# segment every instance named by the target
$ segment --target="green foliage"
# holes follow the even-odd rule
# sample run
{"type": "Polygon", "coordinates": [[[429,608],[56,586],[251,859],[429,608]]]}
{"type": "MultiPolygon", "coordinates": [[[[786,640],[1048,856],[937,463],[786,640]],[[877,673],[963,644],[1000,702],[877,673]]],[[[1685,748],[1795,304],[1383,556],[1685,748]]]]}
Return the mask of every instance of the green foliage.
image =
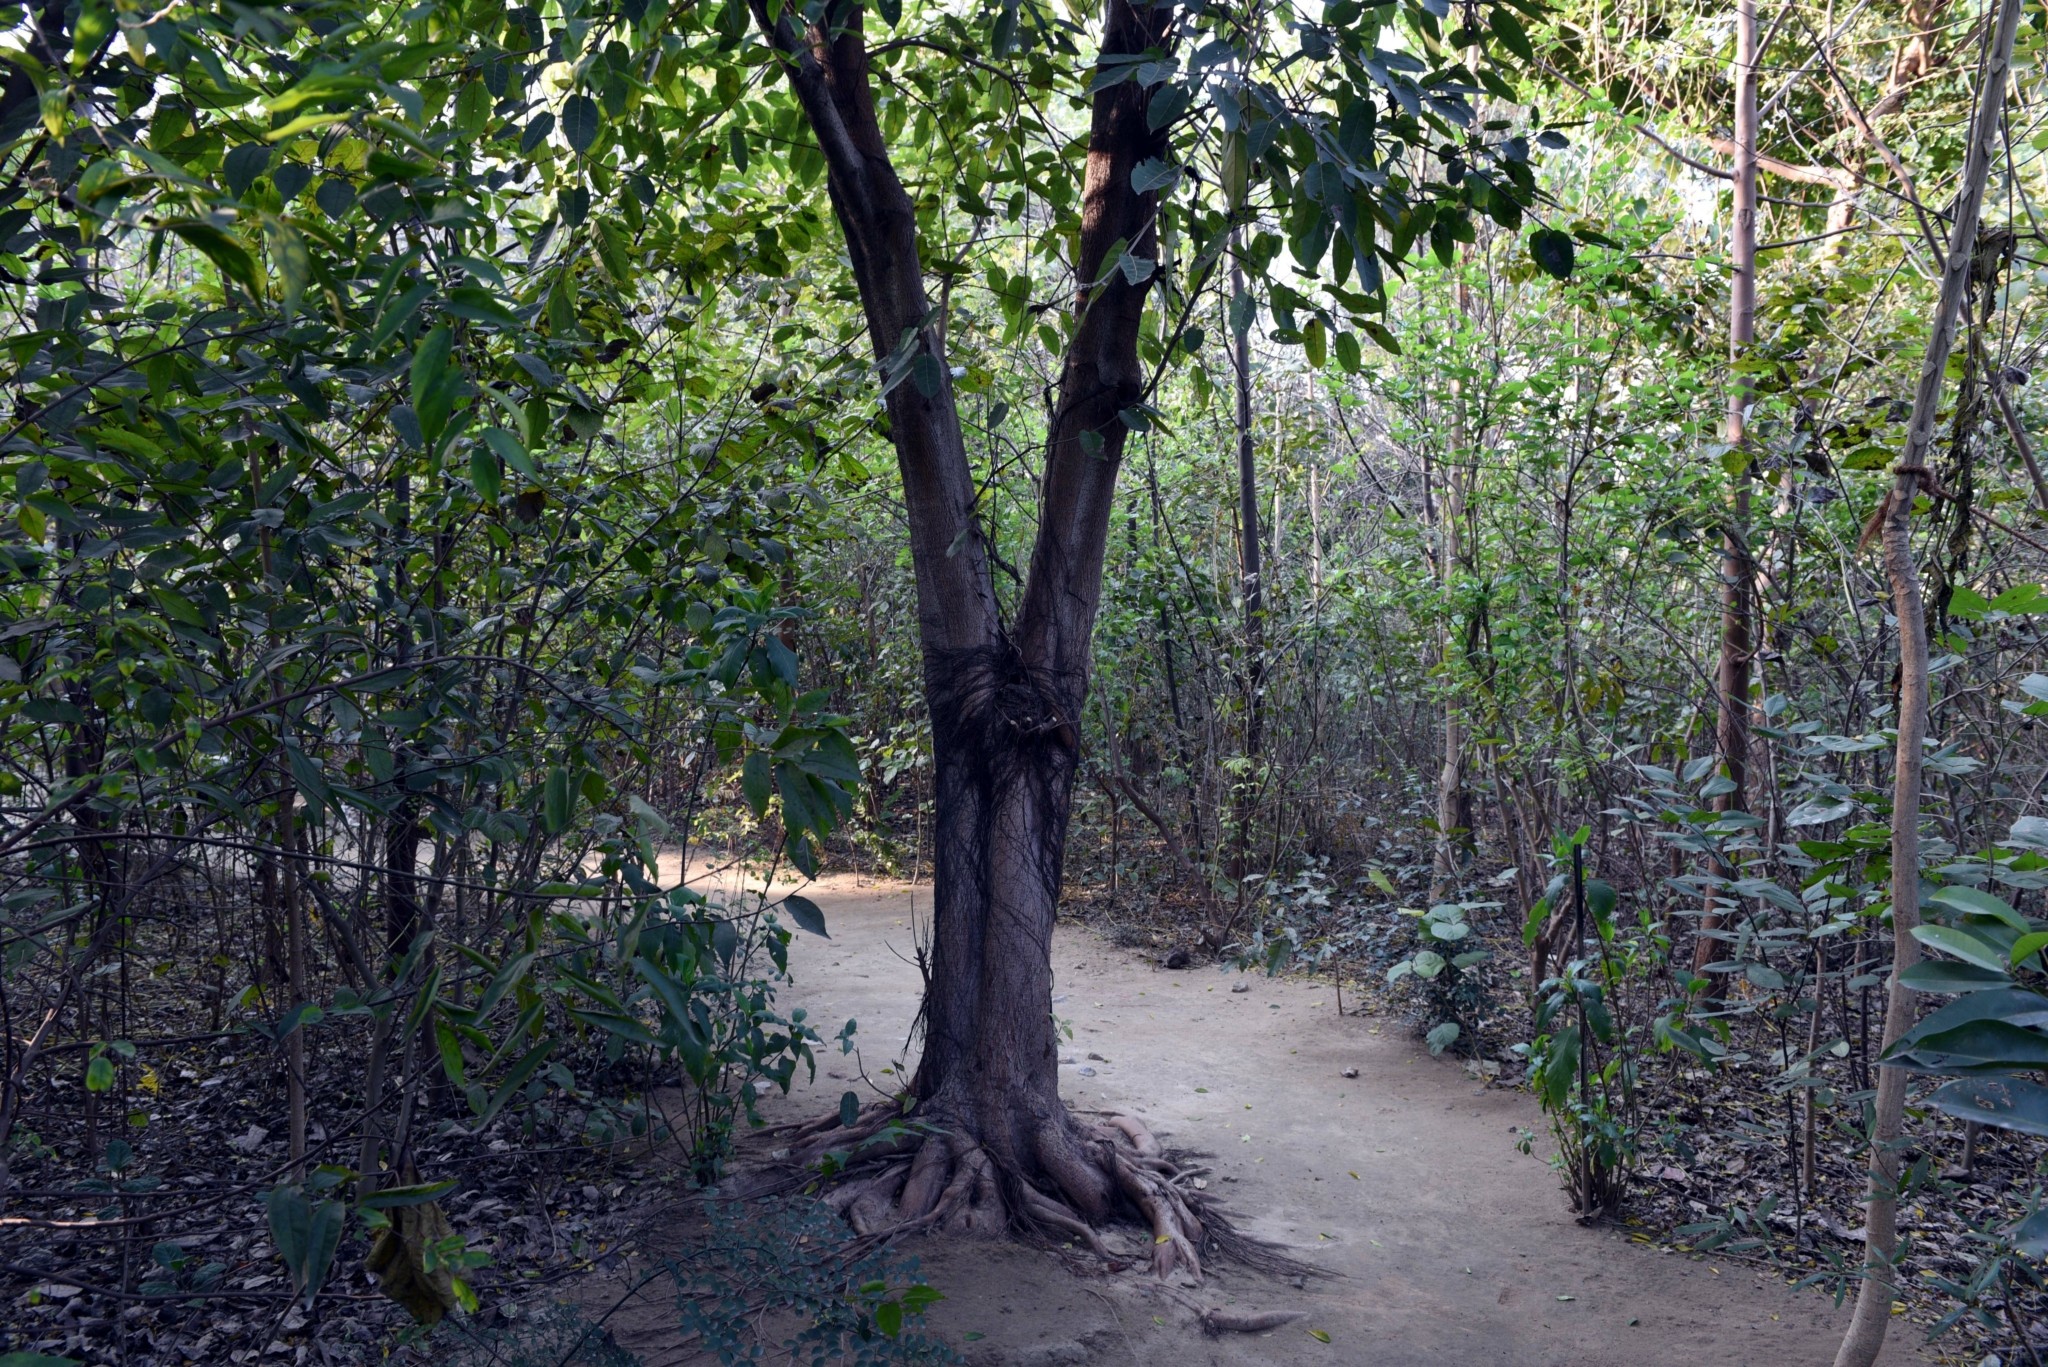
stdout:
{"type": "Polygon", "coordinates": [[[1424,910],[1403,910],[1402,914],[1416,918],[1416,939],[1420,947],[1387,970],[1390,985],[1411,977],[1425,986],[1429,1014],[1435,1018],[1424,1039],[1432,1055],[1439,1055],[1459,1039],[1473,1034],[1468,1025],[1486,1006],[1476,977],[1468,971],[1490,959],[1491,950],[1468,942],[1473,928],[1467,918],[1471,913],[1499,906],[1496,902],[1439,904],[1424,910]]]}
{"type": "Polygon", "coordinates": [[[723,1360],[750,1360],[765,1348],[791,1363],[843,1360],[864,1367],[887,1367],[891,1364],[953,1364],[962,1360],[950,1347],[916,1328],[925,1311],[942,1296],[918,1277],[916,1260],[866,1246],[817,1201],[799,1200],[765,1205],[750,1202],[744,1212],[718,1201],[709,1205],[713,1234],[706,1251],[686,1263],[671,1264],[682,1330],[723,1360]],[[763,1302],[788,1309],[794,1326],[785,1340],[771,1346],[763,1341],[757,1309],[763,1302]]]}
{"type": "MultiPolygon", "coordinates": [[[[1583,829],[1553,842],[1552,858],[1570,867],[1553,880],[1548,894],[1530,913],[1531,928],[1549,911],[1549,900],[1568,896],[1580,945],[1590,918],[1593,954],[1567,959],[1559,974],[1536,987],[1531,1041],[1516,1048],[1526,1061],[1528,1083],[1548,1119],[1557,1150],[1552,1160],[1581,1215],[1612,1214],[1620,1209],[1644,1142],[1635,1093],[1640,1064],[1636,1025],[1617,1009],[1617,998],[1628,989],[1633,966],[1626,955],[1615,953],[1617,893],[1609,883],[1584,877],[1583,850],[1588,831],[1583,829]]],[[[1519,1145],[1529,1152],[1532,1140],[1525,1133],[1519,1145]]]]}

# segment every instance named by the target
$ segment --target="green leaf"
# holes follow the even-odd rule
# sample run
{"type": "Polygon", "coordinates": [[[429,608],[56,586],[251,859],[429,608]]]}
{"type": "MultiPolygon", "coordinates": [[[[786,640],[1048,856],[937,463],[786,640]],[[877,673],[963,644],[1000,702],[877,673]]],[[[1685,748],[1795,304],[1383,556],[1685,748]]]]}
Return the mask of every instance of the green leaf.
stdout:
{"type": "Polygon", "coordinates": [[[530,951],[510,958],[498,968],[473,1009],[471,1023],[480,1025],[484,1019],[515,986],[528,979],[537,956],[535,952],[530,951]]]}
{"type": "Polygon", "coordinates": [[[1359,320],[1359,326],[1377,345],[1390,354],[1397,356],[1403,355],[1402,349],[1391,331],[1381,323],[1372,319],[1359,320]]]}
{"type": "Polygon", "coordinates": [[[410,382],[414,409],[422,436],[430,449],[436,446],[452,412],[456,382],[451,366],[453,338],[449,326],[442,324],[430,330],[416,348],[410,367],[410,382]]]}
{"type": "Polygon", "coordinates": [[[292,225],[275,215],[265,214],[262,218],[264,236],[272,267],[278,278],[285,315],[288,320],[295,316],[313,273],[312,259],[304,238],[292,225]]]}
{"type": "Polygon", "coordinates": [[[561,125],[565,138],[570,146],[579,156],[587,152],[596,140],[599,128],[599,110],[596,102],[586,95],[572,94],[564,103],[561,118],[561,125]]]}
{"type": "Polygon", "coordinates": [[[215,264],[224,277],[243,285],[252,295],[262,293],[255,258],[239,239],[212,224],[197,220],[179,219],[165,224],[166,229],[196,248],[215,264]]]}
{"type": "Polygon", "coordinates": [[[1250,331],[1256,316],[1256,303],[1250,292],[1240,291],[1232,297],[1229,312],[1229,320],[1232,333],[1237,336],[1244,336],[1250,331]]]}
{"type": "Polygon", "coordinates": [[[1535,51],[1526,30],[1518,18],[1504,6],[1496,5],[1489,15],[1489,26],[1494,34],[1509,51],[1526,62],[1535,62],[1535,51]]]}
{"type": "Polygon", "coordinates": [[[1963,993],[2010,986],[2013,980],[2006,972],[1948,960],[1930,959],[1913,965],[1901,973],[1900,982],[1910,990],[1926,993],[1963,993]]]}
{"type": "Polygon", "coordinates": [[[1588,910],[1598,922],[1611,923],[1617,904],[1617,892],[1611,884],[1599,879],[1592,879],[1585,882],[1585,897],[1588,910]]]}
{"type": "Polygon", "coordinates": [[[824,938],[829,938],[823,913],[813,900],[798,894],[789,894],[784,900],[783,904],[793,920],[801,929],[824,938]]]}
{"type": "Polygon", "coordinates": [[[1355,374],[1360,371],[1362,363],[1361,348],[1354,333],[1348,331],[1340,331],[1335,336],[1333,346],[1339,366],[1346,373],[1355,374]]]}
{"type": "Polygon", "coordinates": [[[1556,279],[1569,280],[1575,267],[1576,246],[1569,234],[1555,229],[1544,228],[1533,232],[1529,239],[1530,255],[1541,269],[1556,279]]]}
{"type": "MultiPolygon", "coordinates": [[[[69,64],[73,74],[83,74],[116,27],[114,7],[109,0],[81,0],[72,43],[69,64]]],[[[4,1360],[0,1360],[0,1367],[5,1367],[4,1360]]]]}
{"type": "Polygon", "coordinates": [[[1947,1113],[1962,1119],[2029,1134],[2048,1136],[2048,1088],[2034,1082],[2004,1077],[1963,1078],[1946,1084],[1933,1093],[1930,1099],[1935,1106],[1947,1113]]]}
{"type": "Polygon", "coordinates": [[[2006,955],[1996,946],[1965,930],[1952,927],[1923,925],[1913,928],[1911,934],[1920,942],[1977,967],[2002,974],[2008,966],[2006,955]]]}
{"type": "Polygon", "coordinates": [[[345,1211],[339,1202],[329,1200],[313,1204],[300,1188],[285,1186],[270,1190],[264,1197],[273,1243],[292,1277],[295,1289],[306,1296],[318,1291],[328,1274],[345,1222],[345,1211]]]}
{"type": "Polygon", "coordinates": [[[2048,1256],[2048,1204],[2036,1208],[2006,1233],[2015,1251],[2023,1256],[2037,1260],[2048,1256]]]}
{"type": "Polygon", "coordinates": [[[549,770],[544,781],[542,818],[544,827],[549,834],[559,834],[567,830],[574,813],[575,795],[569,772],[565,767],[557,766],[549,770]]]}
{"type": "Polygon", "coordinates": [[[116,1078],[115,1066],[108,1058],[101,1056],[92,1059],[88,1065],[85,1082],[87,1089],[92,1092],[106,1092],[114,1086],[116,1078]]]}
{"type": "Polygon", "coordinates": [[[2015,585],[2002,592],[1992,599],[1989,606],[1992,610],[2013,614],[2048,612],[2048,592],[2039,584],[2024,583],[2015,585]]]}
{"type": "Polygon", "coordinates": [[[741,777],[742,790],[750,809],[757,821],[765,816],[773,789],[772,762],[766,751],[754,751],[748,755],[742,766],[741,777]]]}
{"type": "Polygon", "coordinates": [[[1976,888],[1956,885],[1942,888],[1928,898],[1928,902],[1967,914],[1992,917],[2022,932],[2030,929],[2029,923],[2002,899],[1976,888]]]}
{"type": "Polygon", "coordinates": [[[222,173],[229,196],[239,199],[244,196],[257,178],[267,169],[272,153],[272,148],[260,141],[240,145],[227,152],[222,160],[222,173]]]}
{"type": "Polygon", "coordinates": [[[483,439],[496,454],[511,468],[530,479],[538,478],[539,471],[527,449],[513,433],[497,426],[484,429],[483,439]]]}
{"type": "Polygon", "coordinates": [[[1546,1110],[1556,1110],[1565,1104],[1577,1082],[1577,1072],[1581,1046],[1580,1036],[1576,1027],[1567,1027],[1554,1037],[1547,1052],[1541,1076],[1542,1101],[1546,1110]]]}
{"type": "Polygon", "coordinates": [[[2018,967],[2048,947],[2048,930],[2025,935],[2016,941],[2009,955],[2012,966],[2018,967]]]}
{"type": "Polygon", "coordinates": [[[1917,1056],[1932,1071],[1962,1070],[1988,1067],[2017,1070],[2048,1068],[2048,1036],[2002,1020],[1981,1020],[1911,1039],[1912,1048],[1900,1050],[1893,1057],[1917,1056]]]}
{"type": "Polygon", "coordinates": [[[1180,179],[1181,171],[1179,167],[1155,157],[1143,160],[1132,170],[1130,178],[1132,190],[1141,194],[1170,188],[1180,179]]]}
{"type": "Polygon", "coordinates": [[[861,1107],[859,1097],[854,1091],[849,1090],[843,1093],[839,1103],[839,1120],[842,1128],[852,1128],[858,1121],[861,1107]]]}
{"type": "Polygon", "coordinates": [[[461,1047],[461,1036],[444,1020],[437,1018],[434,1022],[434,1027],[437,1047],[445,1075],[458,1089],[467,1088],[466,1067],[461,1047]]]}
{"type": "Polygon", "coordinates": [[[488,507],[494,507],[499,501],[502,490],[502,468],[499,456],[490,442],[479,442],[472,445],[470,456],[470,473],[480,501],[488,507]]]}
{"type": "Polygon", "coordinates": [[[529,1050],[512,1069],[494,1092],[471,1130],[471,1134],[480,1134],[487,1129],[504,1107],[534,1073],[554,1048],[556,1041],[549,1039],[529,1050]]]}
{"type": "Polygon", "coordinates": [[[421,1205],[436,1200],[456,1187],[457,1181],[451,1178],[436,1182],[415,1185],[386,1188],[365,1196],[359,1204],[365,1209],[384,1210],[421,1205]]]}

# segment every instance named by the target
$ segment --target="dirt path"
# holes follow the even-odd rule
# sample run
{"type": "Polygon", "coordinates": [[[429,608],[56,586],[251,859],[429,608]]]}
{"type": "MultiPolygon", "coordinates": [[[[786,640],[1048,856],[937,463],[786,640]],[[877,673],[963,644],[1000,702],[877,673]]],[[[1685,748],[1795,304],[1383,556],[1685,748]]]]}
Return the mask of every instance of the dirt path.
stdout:
{"type": "MultiPolygon", "coordinates": [[[[978,1366],[1049,1367],[1053,1364],[1498,1364],[1591,1367],[1822,1364],[1831,1360],[1847,1312],[1741,1264],[1667,1254],[1572,1222],[1549,1167],[1514,1150],[1512,1129],[1540,1121],[1525,1094],[1480,1085],[1375,1018],[1337,1016],[1329,987],[1200,969],[1170,972],[1077,928],[1062,925],[1055,939],[1055,1011],[1073,1030],[1061,1067],[1062,1091],[1074,1106],[1131,1110],[1170,1144],[1214,1155],[1212,1181],[1247,1228],[1342,1276],[1295,1286],[1220,1269],[1184,1297],[1247,1309],[1306,1309],[1306,1318],[1268,1334],[1203,1339],[1187,1311],[1142,1275],[1077,1278],[1054,1255],[1010,1245],[915,1239],[905,1245],[945,1297],[930,1320],[978,1366]]],[[[929,909],[928,891],[835,878],[809,891],[826,913],[831,940],[799,935],[787,1005],[803,1005],[827,1035],[852,1016],[870,1076],[898,1061],[916,1003],[913,918],[929,909]]],[[[854,1061],[832,1052],[814,1084],[766,1108],[777,1120],[825,1114],[856,1081],[854,1061]]],[[[1917,1333],[1901,1321],[1883,1363],[1915,1364],[1917,1333]]]]}

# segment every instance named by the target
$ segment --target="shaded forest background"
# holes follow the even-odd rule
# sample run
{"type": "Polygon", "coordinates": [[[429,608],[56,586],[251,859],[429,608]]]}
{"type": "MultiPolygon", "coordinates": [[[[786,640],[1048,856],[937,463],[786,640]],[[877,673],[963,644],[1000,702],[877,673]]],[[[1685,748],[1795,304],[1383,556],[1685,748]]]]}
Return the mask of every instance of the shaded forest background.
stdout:
{"type": "MultiPolygon", "coordinates": [[[[673,1138],[696,1184],[717,1179],[756,1097],[857,1035],[775,1005],[791,935],[828,929],[802,894],[731,897],[663,884],[661,858],[929,878],[936,795],[913,569],[886,395],[956,396],[998,608],[1015,613],[1037,528],[1062,357],[1105,281],[1144,293],[1142,400],[1126,407],[1067,852],[1065,908],[1168,960],[1331,975],[1482,1077],[1538,1093],[1568,1201],[1662,1241],[1754,1257],[1853,1296],[1881,1055],[1911,1068],[1901,1299],[1952,1350],[2037,1363],[2043,1351],[2045,1039],[2048,486],[2040,468],[2046,13],[2022,16],[1926,464],[1903,463],[1930,657],[1920,854],[1916,1036],[1887,1035],[1901,634],[1880,545],[1934,322],[1999,6],[1744,4],[1183,6],[1207,42],[1105,62],[1081,7],[878,5],[868,20],[878,116],[914,208],[942,351],[875,352],[813,133],[744,4],[175,6],[12,5],[0,102],[0,1062],[0,1349],[137,1363],[303,1342],[355,1354],[587,1258],[513,1218],[570,1200],[595,1230],[628,1198],[602,1175],[621,1152],[673,1138]],[[1158,203],[1154,256],[1123,242],[1100,278],[1077,275],[1090,98],[1129,82],[1170,150],[1129,179],[1158,203]]],[[[817,1284],[819,1330],[911,1343],[919,1295],[850,1262],[817,1284]]]]}

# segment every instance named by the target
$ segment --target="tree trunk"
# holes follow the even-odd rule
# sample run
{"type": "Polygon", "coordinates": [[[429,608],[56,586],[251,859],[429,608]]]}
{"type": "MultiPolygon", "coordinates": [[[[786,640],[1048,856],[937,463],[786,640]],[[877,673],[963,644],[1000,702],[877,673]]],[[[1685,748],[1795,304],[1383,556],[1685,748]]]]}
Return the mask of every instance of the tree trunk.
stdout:
{"type": "MultiPolygon", "coordinates": [[[[1730,321],[1730,381],[1724,436],[1733,458],[1746,455],[1746,419],[1754,388],[1739,368],[1754,338],[1757,186],[1757,20],[1754,0],[1738,0],[1736,32],[1732,258],[1730,321]]],[[[1755,592],[1755,568],[1749,545],[1750,477],[1746,461],[1734,474],[1728,521],[1723,530],[1720,645],[1716,676],[1716,739],[1722,774],[1733,786],[1712,799],[1716,812],[1746,811],[1748,756],[1748,705],[1751,653],[1750,608],[1755,592]]],[[[1727,896],[1710,891],[1694,950],[1694,973],[1699,973],[1720,956],[1721,942],[1715,934],[1726,923],[1727,896]]],[[[1718,860],[1714,872],[1729,877],[1733,870],[1718,860]]]]}
{"type": "MultiPolygon", "coordinates": [[[[1467,770],[1467,740],[1460,686],[1446,688],[1443,723],[1443,755],[1437,783],[1436,817],[1437,827],[1430,898],[1433,903],[1447,902],[1475,858],[1474,812],[1467,770]]],[[[1438,504],[1438,581],[1448,609],[1458,600],[1458,575],[1472,568],[1463,525],[1476,466],[1472,458],[1463,380],[1451,381],[1452,437],[1443,497],[1438,504]]],[[[1448,679],[1454,666],[1473,672],[1479,643],[1479,617],[1473,605],[1467,604],[1455,651],[1449,631],[1439,634],[1439,652],[1448,679]]],[[[1461,326],[1469,321],[1471,309],[1470,287],[1463,275],[1467,258],[1461,247],[1457,259],[1460,274],[1456,287],[1461,326]]]]}
{"type": "MultiPolygon", "coordinates": [[[[1244,741],[1249,768],[1237,778],[1233,803],[1234,844],[1229,873],[1238,883],[1238,901],[1242,907],[1255,794],[1258,788],[1257,770],[1262,748],[1265,672],[1264,631],[1265,612],[1260,522],[1251,398],[1249,326],[1234,330],[1232,354],[1234,368],[1236,452],[1240,543],[1240,587],[1245,637],[1245,666],[1241,682],[1246,710],[1244,741]]],[[[1241,296],[1245,290],[1241,269],[1234,261],[1231,272],[1232,296],[1241,296]]],[[[1238,245],[1233,238],[1233,256],[1238,245]]]]}
{"type": "MultiPolygon", "coordinates": [[[[1900,976],[1918,960],[1920,852],[1919,819],[1929,692],[1929,646],[1919,578],[1911,547],[1912,513],[1940,405],[1946,366],[1972,275],[1981,207],[2005,102],[2005,89],[2023,0],[2001,0],[1997,25],[1990,41],[1958,194],[1937,309],[1918,384],[1905,448],[1881,514],[1883,558],[1892,591],[1900,641],[1900,688],[1891,839],[1891,894],[1894,950],[1884,1021],[1883,1048],[1888,1048],[1913,1026],[1916,1011],[1900,976]]],[[[1866,1258],[1851,1323],[1836,1357],[1836,1367],[1870,1367],[1882,1346],[1896,1292],[1897,1200],[1907,1074],[1896,1068],[1879,1068],[1872,1122],[1865,1230],[1866,1258]]]]}
{"type": "MultiPolygon", "coordinates": [[[[1128,428],[1119,416],[1142,397],[1145,376],[1135,349],[1146,291],[1108,253],[1113,245],[1143,261],[1156,258],[1156,195],[1131,188],[1132,170],[1168,145],[1146,120],[1147,91],[1128,81],[1095,94],[1076,267],[1075,324],[1049,429],[1037,535],[1014,623],[999,616],[948,368],[923,280],[913,207],[892,165],[874,110],[861,8],[834,9],[828,31],[753,0],[755,20],[776,50],[828,166],[828,194],[843,232],[877,358],[896,381],[885,398],[909,525],[936,781],[932,963],[923,1012],[925,1048],[912,1088],[919,1117],[942,1130],[908,1161],[842,1193],[854,1226],[998,1228],[1012,1218],[1096,1240],[1091,1228],[1129,1203],[1153,1225],[1156,1268],[1198,1267],[1204,1229],[1188,1200],[1145,1167],[1158,1145],[1133,1121],[1083,1125],[1059,1098],[1050,953],[1114,486],[1128,428]]],[[[1106,56],[1173,49],[1172,9],[1106,0],[1101,51],[1106,56]]]]}
{"type": "MultiPolygon", "coordinates": [[[[1447,901],[1470,868],[1475,852],[1473,807],[1467,769],[1467,738],[1460,686],[1447,689],[1443,717],[1443,755],[1437,783],[1436,804],[1437,830],[1430,897],[1433,903],[1447,901]]],[[[1440,502],[1439,586],[1449,606],[1457,602],[1459,574],[1467,568],[1463,529],[1471,473],[1461,444],[1455,459],[1447,464],[1445,492],[1440,502]]],[[[1438,643],[1447,674],[1453,667],[1470,672],[1477,652],[1479,619],[1474,605],[1469,604],[1455,638],[1446,630],[1438,643]]]]}

